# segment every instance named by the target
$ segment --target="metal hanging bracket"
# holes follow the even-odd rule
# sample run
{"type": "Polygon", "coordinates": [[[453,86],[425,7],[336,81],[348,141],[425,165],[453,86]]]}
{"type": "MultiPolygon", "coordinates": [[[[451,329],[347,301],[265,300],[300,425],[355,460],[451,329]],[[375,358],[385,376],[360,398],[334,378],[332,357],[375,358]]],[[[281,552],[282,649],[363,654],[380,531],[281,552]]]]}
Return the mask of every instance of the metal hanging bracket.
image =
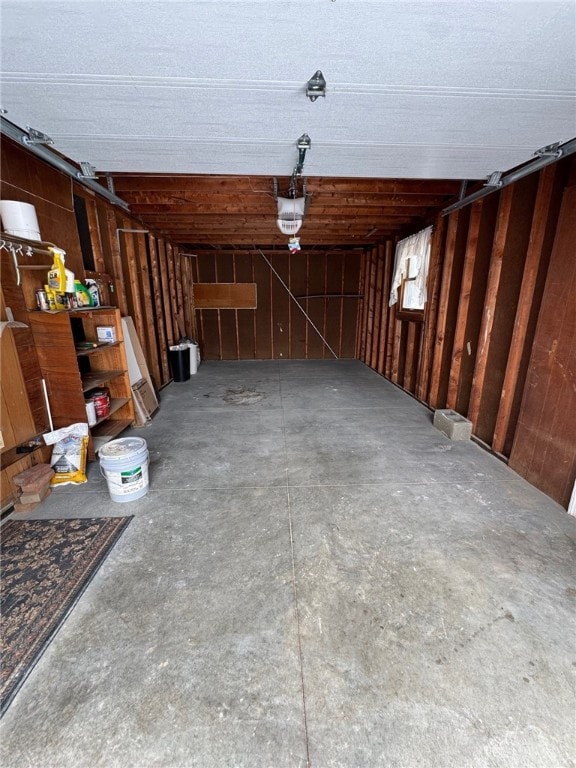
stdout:
{"type": "Polygon", "coordinates": [[[95,166],[86,161],[82,162],[82,160],[79,164],[81,169],[78,173],[78,177],[81,178],[97,179],[96,170],[95,166]]]}
{"type": "Polygon", "coordinates": [[[490,174],[487,178],[487,180],[484,185],[485,187],[498,188],[502,186],[502,171],[497,171],[490,174]]]}
{"type": "Polygon", "coordinates": [[[560,141],[552,144],[545,146],[535,151],[534,155],[538,157],[550,157],[559,158],[563,155],[563,151],[560,148],[560,141]]]}
{"type": "Polygon", "coordinates": [[[35,129],[30,126],[26,126],[26,129],[29,135],[21,137],[24,144],[31,145],[52,145],[54,142],[49,136],[42,132],[35,129]]]}

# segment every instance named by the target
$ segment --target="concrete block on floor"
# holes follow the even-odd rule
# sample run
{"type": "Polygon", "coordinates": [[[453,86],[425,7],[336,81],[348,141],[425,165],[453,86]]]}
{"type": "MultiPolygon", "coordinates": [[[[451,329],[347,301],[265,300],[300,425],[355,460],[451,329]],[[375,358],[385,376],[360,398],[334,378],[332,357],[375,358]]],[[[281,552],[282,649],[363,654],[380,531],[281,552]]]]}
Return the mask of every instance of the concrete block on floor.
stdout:
{"type": "Polygon", "coordinates": [[[467,440],[471,438],[472,423],[462,415],[451,409],[440,409],[435,411],[434,418],[434,426],[449,437],[452,440],[467,440]]]}

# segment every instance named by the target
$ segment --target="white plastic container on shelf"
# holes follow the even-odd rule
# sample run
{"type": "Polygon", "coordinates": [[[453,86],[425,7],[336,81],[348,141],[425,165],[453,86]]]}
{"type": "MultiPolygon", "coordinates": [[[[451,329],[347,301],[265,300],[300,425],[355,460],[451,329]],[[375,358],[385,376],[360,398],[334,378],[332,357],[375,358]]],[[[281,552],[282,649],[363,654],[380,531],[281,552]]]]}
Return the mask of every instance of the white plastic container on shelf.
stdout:
{"type": "Polygon", "coordinates": [[[18,201],[6,200],[0,201],[0,216],[2,220],[2,224],[5,232],[14,236],[37,241],[41,240],[40,232],[35,207],[30,204],[18,201]]]}

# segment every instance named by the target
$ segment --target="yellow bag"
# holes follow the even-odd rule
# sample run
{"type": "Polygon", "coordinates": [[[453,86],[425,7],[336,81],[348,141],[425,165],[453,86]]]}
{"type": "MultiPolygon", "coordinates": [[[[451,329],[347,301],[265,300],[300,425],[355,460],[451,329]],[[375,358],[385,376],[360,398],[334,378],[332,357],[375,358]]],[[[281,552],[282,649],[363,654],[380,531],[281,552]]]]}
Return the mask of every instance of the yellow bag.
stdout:
{"type": "Polygon", "coordinates": [[[81,484],[87,482],[86,463],[89,439],[88,424],[78,423],[54,431],[43,436],[47,445],[54,445],[51,460],[51,466],[55,473],[50,485],[81,484]]]}

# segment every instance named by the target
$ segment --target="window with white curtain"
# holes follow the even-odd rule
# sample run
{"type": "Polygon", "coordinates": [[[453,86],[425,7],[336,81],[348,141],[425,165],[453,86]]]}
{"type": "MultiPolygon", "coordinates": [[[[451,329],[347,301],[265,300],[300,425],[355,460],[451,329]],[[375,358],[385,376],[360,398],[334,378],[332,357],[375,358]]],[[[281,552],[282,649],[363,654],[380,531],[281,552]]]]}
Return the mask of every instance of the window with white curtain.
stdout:
{"type": "Polygon", "coordinates": [[[425,229],[398,242],[396,247],[394,272],[389,302],[390,306],[399,302],[399,310],[421,312],[424,308],[427,296],[426,290],[430,253],[432,226],[425,229]]]}

